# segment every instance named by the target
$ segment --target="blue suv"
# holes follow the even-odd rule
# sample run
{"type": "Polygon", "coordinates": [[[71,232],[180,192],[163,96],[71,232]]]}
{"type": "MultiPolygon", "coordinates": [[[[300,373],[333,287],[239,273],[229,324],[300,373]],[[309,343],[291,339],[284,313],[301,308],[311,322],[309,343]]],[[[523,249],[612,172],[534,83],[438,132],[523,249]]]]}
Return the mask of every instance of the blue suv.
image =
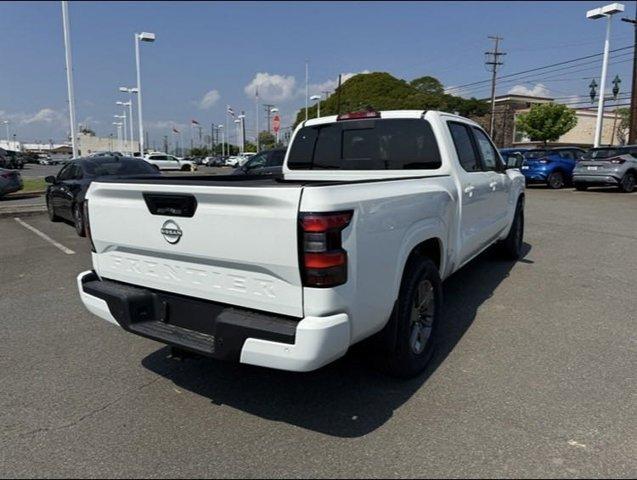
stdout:
{"type": "Polygon", "coordinates": [[[576,164],[583,156],[586,150],[576,147],[556,147],[558,148],[518,149],[513,148],[500,150],[506,153],[522,153],[524,160],[521,170],[525,177],[527,184],[536,183],[544,183],[550,188],[555,189],[559,189],[572,182],[572,173],[576,164]]]}

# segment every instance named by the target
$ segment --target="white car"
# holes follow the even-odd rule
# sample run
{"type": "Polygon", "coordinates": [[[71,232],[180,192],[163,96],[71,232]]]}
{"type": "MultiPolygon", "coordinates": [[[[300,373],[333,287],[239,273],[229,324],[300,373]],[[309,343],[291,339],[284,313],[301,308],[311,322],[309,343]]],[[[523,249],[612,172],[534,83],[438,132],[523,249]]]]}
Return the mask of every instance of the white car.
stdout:
{"type": "Polygon", "coordinates": [[[232,156],[228,157],[225,161],[225,166],[230,166],[234,168],[238,167],[241,163],[242,157],[237,155],[238,156],[232,156]]]}
{"type": "Polygon", "coordinates": [[[465,118],[442,112],[409,110],[376,112],[367,111],[308,120],[297,126],[284,160],[283,178],[242,176],[228,177],[165,177],[93,180],[86,196],[86,219],[91,240],[93,268],[76,277],[80,295],[88,311],[128,331],[191,352],[253,365],[293,371],[312,371],[344,355],[353,344],[374,338],[374,355],[395,376],[411,376],[423,371],[446,324],[441,324],[442,281],[496,242],[504,255],[513,260],[523,256],[524,210],[524,178],[516,165],[506,166],[489,137],[478,124],[465,118]]]}
{"type": "Polygon", "coordinates": [[[197,170],[197,165],[193,162],[161,152],[152,152],[144,156],[144,160],[155,166],[160,170],[170,170],[193,171],[197,170]]]}

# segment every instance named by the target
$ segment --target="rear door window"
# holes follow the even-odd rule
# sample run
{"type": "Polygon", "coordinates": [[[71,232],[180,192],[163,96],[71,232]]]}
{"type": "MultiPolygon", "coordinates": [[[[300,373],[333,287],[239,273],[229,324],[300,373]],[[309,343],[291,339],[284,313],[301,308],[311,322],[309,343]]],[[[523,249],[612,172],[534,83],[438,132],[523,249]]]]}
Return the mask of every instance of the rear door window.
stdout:
{"type": "Polygon", "coordinates": [[[492,144],[487,135],[480,129],[473,127],[473,131],[475,136],[477,145],[480,153],[484,169],[490,171],[497,170],[499,161],[498,154],[495,148],[492,144]]]}
{"type": "Polygon", "coordinates": [[[351,120],[302,128],[295,137],[290,149],[288,164],[289,169],[380,170],[429,169],[441,168],[441,159],[437,143],[429,122],[422,119],[367,119],[363,120],[351,120]]]}
{"type": "Polygon", "coordinates": [[[474,148],[470,133],[467,125],[455,122],[448,122],[448,126],[454,143],[459,161],[463,169],[468,172],[478,172],[482,170],[476,150],[474,148]]]}

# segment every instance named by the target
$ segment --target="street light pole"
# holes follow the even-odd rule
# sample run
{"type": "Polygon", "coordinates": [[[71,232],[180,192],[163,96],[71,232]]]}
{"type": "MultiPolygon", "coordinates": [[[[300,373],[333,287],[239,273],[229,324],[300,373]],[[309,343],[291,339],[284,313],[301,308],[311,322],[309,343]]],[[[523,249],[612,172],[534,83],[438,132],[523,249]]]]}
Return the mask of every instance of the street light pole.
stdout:
{"type": "Polygon", "coordinates": [[[323,98],[319,95],[314,95],[310,97],[310,100],[316,100],[317,102],[317,117],[315,118],[319,118],[320,116],[320,108],[321,98],[323,98]]]}
{"type": "Polygon", "coordinates": [[[70,128],[72,148],[73,158],[78,156],[77,142],[75,128],[76,128],[75,113],[75,108],[73,84],[72,57],[70,39],[70,33],[68,7],[68,1],[62,1],[63,28],[64,32],[65,55],[67,79],[67,86],[69,105],[70,128]]]}
{"type": "Polygon", "coordinates": [[[136,71],[137,77],[138,110],[139,133],[140,157],[144,156],[145,141],[144,136],[143,124],[142,103],[141,77],[140,66],[140,51],[139,47],[140,41],[153,42],[155,41],[155,34],[153,33],[143,32],[139,34],[137,33],[134,34],[135,42],[136,71]]]}
{"type": "Polygon", "coordinates": [[[605,90],[610,40],[611,23],[613,14],[624,11],[624,4],[615,3],[606,6],[587,11],[587,18],[592,19],[606,18],[607,20],[603,57],[598,106],[596,126],[594,140],[594,147],[599,147],[601,142],[603,115],[605,96],[605,90]]]}

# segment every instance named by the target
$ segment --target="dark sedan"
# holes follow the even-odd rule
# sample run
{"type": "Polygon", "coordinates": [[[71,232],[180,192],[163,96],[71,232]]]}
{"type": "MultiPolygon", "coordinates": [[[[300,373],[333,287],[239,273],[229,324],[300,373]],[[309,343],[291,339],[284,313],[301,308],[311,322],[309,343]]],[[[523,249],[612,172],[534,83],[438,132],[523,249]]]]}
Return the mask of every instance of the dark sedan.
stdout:
{"type": "Polygon", "coordinates": [[[85,226],[83,210],[83,203],[85,195],[91,182],[99,177],[112,176],[144,175],[155,176],[159,175],[155,167],[143,160],[137,158],[113,156],[100,156],[81,158],[71,161],[60,170],[57,176],[48,176],[45,180],[50,184],[47,188],[46,197],[47,211],[51,221],[67,220],[73,222],[78,235],[85,236],[85,226]]]}
{"type": "Polygon", "coordinates": [[[234,175],[280,175],[282,172],[282,167],[286,151],[285,147],[284,148],[276,149],[262,151],[254,155],[241,166],[232,171],[234,175]]]}

